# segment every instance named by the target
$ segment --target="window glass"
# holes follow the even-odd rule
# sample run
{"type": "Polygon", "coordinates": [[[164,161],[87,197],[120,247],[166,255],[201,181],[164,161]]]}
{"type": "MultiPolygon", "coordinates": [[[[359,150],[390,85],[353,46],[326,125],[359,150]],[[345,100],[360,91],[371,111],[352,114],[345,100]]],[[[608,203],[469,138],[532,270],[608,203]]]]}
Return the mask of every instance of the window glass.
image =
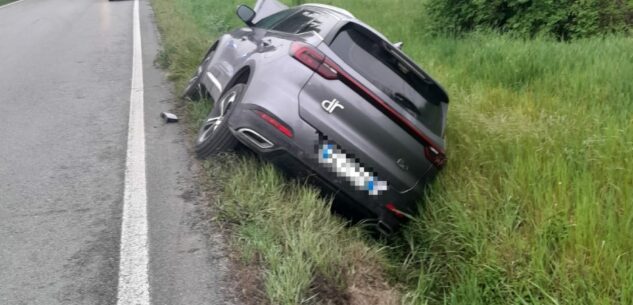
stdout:
{"type": "Polygon", "coordinates": [[[296,12],[296,9],[287,9],[289,10],[284,10],[264,18],[255,24],[254,26],[258,28],[269,29],[270,29],[282,20],[289,16],[295,12],[296,12]]]}
{"type": "Polygon", "coordinates": [[[380,38],[367,35],[351,26],[347,26],[337,34],[330,47],[341,59],[374,85],[414,116],[429,129],[436,133],[441,132],[442,124],[442,110],[440,102],[434,99],[435,95],[432,88],[413,71],[411,71],[410,66],[395,55],[385,46],[386,42],[380,38]]]}
{"type": "Polygon", "coordinates": [[[312,10],[304,9],[291,16],[280,23],[273,28],[274,30],[293,34],[299,34],[314,31],[321,34],[325,29],[325,25],[331,27],[333,22],[331,18],[329,19],[322,14],[312,10]]]}

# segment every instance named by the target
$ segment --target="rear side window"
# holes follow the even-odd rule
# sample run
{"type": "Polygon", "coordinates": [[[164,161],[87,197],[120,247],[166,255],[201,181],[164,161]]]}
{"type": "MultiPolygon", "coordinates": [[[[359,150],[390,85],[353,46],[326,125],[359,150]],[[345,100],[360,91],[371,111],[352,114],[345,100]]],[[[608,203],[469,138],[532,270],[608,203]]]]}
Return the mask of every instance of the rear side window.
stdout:
{"type": "Polygon", "coordinates": [[[337,21],[332,17],[310,9],[304,9],[284,20],[272,28],[274,30],[287,33],[296,34],[306,33],[312,31],[322,34],[332,28],[337,21]]]}
{"type": "Polygon", "coordinates": [[[255,24],[254,26],[258,28],[269,29],[270,29],[277,24],[282,20],[296,12],[296,9],[287,9],[289,10],[284,10],[267,17],[266,17],[255,24]]]}
{"type": "Polygon", "coordinates": [[[386,46],[386,42],[375,35],[362,32],[358,30],[353,26],[348,25],[340,31],[329,46],[341,59],[406,110],[434,133],[441,134],[443,110],[434,88],[423,80],[417,73],[413,71],[411,66],[386,46]]]}

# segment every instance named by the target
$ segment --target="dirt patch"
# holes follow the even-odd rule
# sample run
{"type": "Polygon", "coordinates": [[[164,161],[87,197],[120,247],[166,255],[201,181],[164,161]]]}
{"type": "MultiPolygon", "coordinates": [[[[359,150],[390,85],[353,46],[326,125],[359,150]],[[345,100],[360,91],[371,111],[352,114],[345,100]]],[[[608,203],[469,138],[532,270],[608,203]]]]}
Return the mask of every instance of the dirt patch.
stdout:
{"type": "Polygon", "coordinates": [[[402,295],[400,289],[388,281],[386,273],[381,266],[385,266],[380,261],[378,253],[370,251],[360,241],[349,246],[346,258],[345,266],[340,266],[345,270],[341,272],[343,283],[337,283],[330,278],[319,273],[315,274],[311,287],[312,300],[308,304],[329,305],[396,305],[401,304],[402,295]]]}
{"type": "Polygon", "coordinates": [[[231,256],[231,262],[234,272],[235,282],[238,284],[235,290],[238,294],[239,299],[242,304],[251,305],[269,305],[270,303],[265,291],[263,276],[264,273],[261,266],[257,261],[249,263],[245,263],[239,259],[239,254],[233,253],[231,256]]]}
{"type": "Polygon", "coordinates": [[[323,275],[318,272],[313,279],[310,289],[312,293],[313,297],[313,304],[328,305],[345,305],[349,304],[349,296],[346,292],[345,289],[336,284],[323,275]]]}
{"type": "Polygon", "coordinates": [[[350,246],[350,253],[348,253],[350,267],[346,275],[347,288],[345,292],[347,296],[349,305],[395,305],[399,304],[402,297],[399,289],[388,282],[385,270],[382,269],[383,263],[380,262],[379,255],[373,252],[368,252],[365,246],[361,242],[350,246]]]}
{"type": "Polygon", "coordinates": [[[308,304],[329,305],[396,305],[400,304],[401,296],[400,292],[386,281],[385,274],[377,265],[366,260],[352,262],[353,267],[345,272],[345,285],[347,288],[341,286],[321,274],[316,274],[311,285],[312,301],[308,304]]]}
{"type": "Polygon", "coordinates": [[[357,266],[356,271],[348,274],[348,287],[345,293],[349,301],[344,304],[354,305],[395,305],[400,304],[400,292],[396,289],[390,286],[386,280],[383,272],[374,266],[357,266]]]}

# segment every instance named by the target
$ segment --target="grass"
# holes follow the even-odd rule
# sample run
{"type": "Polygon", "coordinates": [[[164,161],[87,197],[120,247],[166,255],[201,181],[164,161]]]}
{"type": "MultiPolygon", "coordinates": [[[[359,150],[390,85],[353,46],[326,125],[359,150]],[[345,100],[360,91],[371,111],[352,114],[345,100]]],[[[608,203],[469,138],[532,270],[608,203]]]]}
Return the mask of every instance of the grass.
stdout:
{"type": "Polygon", "coordinates": [[[17,1],[15,0],[0,0],[0,6],[11,3],[12,2],[17,1]]]}
{"type": "MultiPolygon", "coordinates": [[[[451,97],[448,133],[449,164],[422,202],[425,211],[388,244],[367,240],[359,228],[344,229],[343,222],[327,213],[327,202],[301,183],[284,181],[271,167],[245,158],[209,164],[209,173],[223,176],[222,195],[217,205],[223,220],[233,224],[235,244],[247,261],[257,261],[264,266],[264,288],[271,304],[294,304],[327,300],[327,290],[348,297],[353,294],[359,274],[371,274],[390,297],[372,303],[388,303],[399,297],[406,304],[633,304],[633,96],[633,38],[621,36],[603,37],[561,43],[546,39],[519,40],[490,33],[477,33],[460,39],[425,36],[425,21],[420,0],[387,1],[335,0],[325,2],[344,7],[386,34],[393,41],[405,41],[405,51],[445,86],[451,97]],[[365,266],[376,266],[377,270],[361,270],[365,266]]],[[[161,59],[180,89],[212,41],[222,32],[239,24],[232,12],[237,1],[153,0],[166,48],[161,59]]],[[[209,105],[195,105],[193,113],[204,114],[209,105]]]]}
{"type": "MultiPolygon", "coordinates": [[[[375,299],[384,304],[395,304],[399,297],[398,291],[383,282],[385,277],[382,248],[369,245],[364,233],[359,227],[347,228],[342,220],[331,215],[318,191],[303,185],[298,181],[288,182],[269,164],[263,164],[251,158],[239,158],[232,156],[224,156],[207,163],[207,170],[216,181],[223,181],[221,195],[215,204],[223,221],[232,225],[234,239],[246,264],[255,263],[264,266],[264,289],[271,304],[316,304],[318,300],[323,303],[340,304],[343,299],[361,304],[371,304],[375,299]]],[[[260,302],[250,300],[254,305],[260,302]]]]}

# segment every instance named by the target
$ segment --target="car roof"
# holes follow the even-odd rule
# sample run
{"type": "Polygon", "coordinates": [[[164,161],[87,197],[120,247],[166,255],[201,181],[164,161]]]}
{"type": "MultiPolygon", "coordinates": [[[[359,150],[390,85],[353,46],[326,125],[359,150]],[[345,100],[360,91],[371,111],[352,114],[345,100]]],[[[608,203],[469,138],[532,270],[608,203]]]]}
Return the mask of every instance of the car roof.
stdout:
{"type": "Polygon", "coordinates": [[[309,4],[304,4],[299,7],[315,7],[335,12],[343,16],[338,17],[342,17],[350,19],[355,19],[355,16],[348,11],[334,6],[322,4],[312,3],[307,3],[309,4]]]}
{"type": "Polygon", "coordinates": [[[383,34],[367,24],[356,18],[353,14],[346,10],[341,8],[329,5],[312,3],[309,3],[298,6],[298,7],[303,8],[316,8],[322,11],[328,12],[344,23],[351,22],[363,27],[375,34],[385,41],[391,43],[389,39],[383,34]]]}

